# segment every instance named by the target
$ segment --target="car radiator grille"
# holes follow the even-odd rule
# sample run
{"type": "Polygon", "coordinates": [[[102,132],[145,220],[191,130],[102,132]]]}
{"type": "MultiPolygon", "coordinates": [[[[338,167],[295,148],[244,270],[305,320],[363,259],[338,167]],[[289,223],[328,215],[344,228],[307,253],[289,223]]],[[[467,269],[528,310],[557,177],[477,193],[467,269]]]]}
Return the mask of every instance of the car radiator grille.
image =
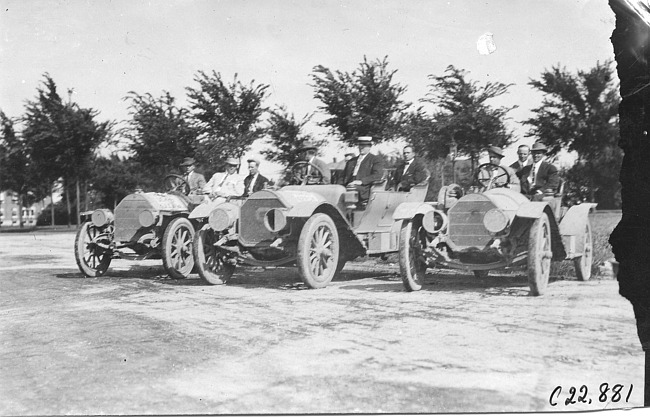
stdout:
{"type": "Polygon", "coordinates": [[[260,198],[252,199],[246,201],[241,208],[240,217],[240,227],[239,238],[241,243],[246,246],[256,246],[263,242],[268,244],[272,243],[275,238],[276,234],[268,231],[264,225],[264,217],[268,210],[274,208],[282,208],[285,206],[276,198],[260,198]]]}
{"type": "Polygon", "coordinates": [[[449,237],[453,244],[460,250],[475,247],[482,250],[488,242],[492,239],[492,235],[485,227],[483,223],[483,219],[486,212],[496,206],[486,197],[480,194],[471,194],[460,199],[448,212],[449,224],[449,237]]]}

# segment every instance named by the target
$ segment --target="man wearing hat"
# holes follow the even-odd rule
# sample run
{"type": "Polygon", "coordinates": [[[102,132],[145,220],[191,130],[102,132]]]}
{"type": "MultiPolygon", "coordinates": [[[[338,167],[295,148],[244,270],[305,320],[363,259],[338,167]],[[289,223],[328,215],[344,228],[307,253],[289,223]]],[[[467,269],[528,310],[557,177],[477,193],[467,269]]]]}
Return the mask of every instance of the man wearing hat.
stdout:
{"type": "Polygon", "coordinates": [[[544,158],[547,152],[547,148],[542,142],[535,142],[532,147],[533,163],[523,168],[519,173],[522,184],[522,193],[527,194],[532,200],[541,201],[544,194],[554,194],[559,186],[560,180],[557,168],[553,165],[545,161],[544,158]]]}
{"type": "Polygon", "coordinates": [[[495,146],[490,146],[488,149],[488,153],[491,164],[498,166],[508,173],[509,178],[507,185],[505,182],[507,177],[503,176],[501,171],[494,168],[493,174],[495,177],[495,185],[499,187],[506,187],[518,192],[521,191],[520,181],[515,171],[507,165],[502,165],[500,161],[504,158],[504,153],[502,148],[495,146]]]}
{"type": "Polygon", "coordinates": [[[268,183],[268,179],[259,173],[259,169],[260,161],[255,158],[250,158],[247,160],[248,164],[249,174],[244,180],[244,196],[247,197],[253,193],[261,190],[265,188],[266,184],[268,183]]]}
{"type": "Polygon", "coordinates": [[[184,175],[183,176],[185,180],[189,186],[190,190],[189,194],[202,194],[206,183],[204,176],[200,173],[194,172],[196,167],[196,161],[192,158],[186,157],[180,165],[184,175]]]}
{"type": "Polygon", "coordinates": [[[395,174],[391,186],[395,191],[404,191],[408,192],[415,185],[422,183],[429,178],[430,174],[423,161],[415,157],[413,146],[408,145],[403,148],[404,160],[396,167],[395,174]]]}
{"type": "Polygon", "coordinates": [[[301,154],[301,159],[309,163],[305,170],[305,174],[311,178],[316,179],[322,175],[322,184],[330,184],[331,178],[331,173],[330,169],[325,162],[316,156],[317,148],[312,142],[305,142],[299,150],[301,154]],[[315,166],[319,169],[317,170],[312,166],[315,166]]]}
{"type": "Polygon", "coordinates": [[[360,136],[357,140],[359,155],[347,162],[344,172],[345,184],[349,187],[356,188],[359,193],[359,202],[361,206],[369,200],[371,186],[375,181],[379,181],[383,178],[384,172],[383,159],[369,152],[372,146],[372,137],[366,136],[360,136]]]}
{"type": "Polygon", "coordinates": [[[226,161],[225,172],[221,172],[215,173],[205,186],[203,191],[213,199],[217,197],[238,197],[243,195],[244,191],[244,177],[238,173],[239,160],[235,158],[228,158],[226,161]]]}

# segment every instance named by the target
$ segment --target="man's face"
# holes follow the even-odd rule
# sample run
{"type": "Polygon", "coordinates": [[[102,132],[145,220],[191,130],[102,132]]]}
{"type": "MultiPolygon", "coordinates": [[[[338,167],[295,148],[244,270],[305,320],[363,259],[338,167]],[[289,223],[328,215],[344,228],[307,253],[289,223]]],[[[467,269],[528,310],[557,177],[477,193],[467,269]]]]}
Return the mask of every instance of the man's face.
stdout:
{"type": "Polygon", "coordinates": [[[533,160],[536,164],[537,163],[541,161],[544,157],[545,153],[544,151],[534,151],[532,152],[533,160]]]}
{"type": "Polygon", "coordinates": [[[530,154],[530,152],[529,148],[525,147],[521,147],[523,148],[519,148],[517,152],[519,161],[523,163],[526,162],[530,154]]]}
{"type": "Polygon", "coordinates": [[[248,166],[249,172],[250,174],[254,176],[255,175],[258,173],[258,167],[256,163],[254,162],[249,162],[248,166]]]}
{"type": "Polygon", "coordinates": [[[413,149],[409,147],[405,147],[407,148],[404,148],[403,153],[404,158],[406,161],[410,161],[413,159],[415,154],[414,153],[413,149]]]}
{"type": "Polygon", "coordinates": [[[361,144],[358,144],[359,153],[362,155],[366,155],[369,153],[372,146],[373,145],[363,143],[359,143],[361,144]]]}
{"type": "Polygon", "coordinates": [[[233,165],[227,165],[226,168],[227,173],[230,175],[232,175],[236,173],[237,169],[237,167],[233,165]]]}
{"type": "Polygon", "coordinates": [[[195,166],[193,165],[184,165],[183,164],[182,169],[185,174],[188,174],[194,170],[195,166]]]}
{"type": "Polygon", "coordinates": [[[498,155],[494,153],[490,152],[489,154],[489,158],[490,162],[491,163],[495,165],[500,165],[501,159],[502,159],[501,156],[498,155]]]}
{"type": "Polygon", "coordinates": [[[307,150],[302,153],[302,160],[307,161],[309,161],[315,156],[316,152],[312,150],[307,150]]]}

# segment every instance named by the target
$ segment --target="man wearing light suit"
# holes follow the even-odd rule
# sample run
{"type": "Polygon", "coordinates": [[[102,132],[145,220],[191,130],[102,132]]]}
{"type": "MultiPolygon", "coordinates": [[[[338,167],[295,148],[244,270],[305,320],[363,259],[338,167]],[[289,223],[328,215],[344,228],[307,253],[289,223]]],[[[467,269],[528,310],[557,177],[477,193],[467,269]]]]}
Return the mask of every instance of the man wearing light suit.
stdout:
{"type": "Polygon", "coordinates": [[[545,194],[554,194],[559,186],[560,180],[557,168],[553,165],[543,160],[547,150],[546,146],[540,142],[536,142],[532,148],[533,160],[532,164],[523,168],[519,174],[522,185],[522,193],[525,194],[534,201],[541,201],[545,194]]]}
{"type": "Polygon", "coordinates": [[[190,190],[189,194],[203,194],[203,189],[206,185],[206,181],[203,175],[199,173],[194,172],[196,165],[196,161],[192,158],[186,156],[180,166],[184,173],[183,177],[189,186],[190,190]]]}
{"type": "Polygon", "coordinates": [[[370,153],[372,146],[372,137],[366,136],[359,136],[357,142],[359,152],[359,156],[353,158],[347,162],[344,172],[345,183],[348,188],[355,188],[359,193],[359,201],[361,207],[368,201],[370,195],[370,190],[373,182],[381,180],[384,174],[384,167],[382,158],[370,153]]]}
{"type": "Polygon", "coordinates": [[[408,192],[412,187],[425,181],[430,175],[430,174],[424,163],[420,159],[415,157],[415,153],[412,146],[408,145],[404,147],[403,152],[404,160],[397,166],[391,187],[397,191],[404,191],[408,192]]]}

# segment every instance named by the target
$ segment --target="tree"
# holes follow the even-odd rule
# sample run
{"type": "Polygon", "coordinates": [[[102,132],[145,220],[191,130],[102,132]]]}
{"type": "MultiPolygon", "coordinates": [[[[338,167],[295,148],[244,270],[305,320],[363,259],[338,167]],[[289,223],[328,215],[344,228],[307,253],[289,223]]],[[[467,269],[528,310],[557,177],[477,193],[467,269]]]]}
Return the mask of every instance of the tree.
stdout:
{"type": "Polygon", "coordinates": [[[576,152],[578,156],[573,173],[569,172],[574,180],[567,183],[567,189],[585,187],[585,182],[590,192],[589,200],[599,203],[599,208],[608,209],[620,207],[620,196],[617,197],[620,186],[617,177],[622,161],[622,151],[618,148],[619,132],[617,119],[619,100],[618,88],[614,80],[611,60],[599,64],[587,71],[579,71],[575,74],[557,66],[543,72],[539,79],[531,79],[529,84],[544,95],[542,104],[533,110],[534,116],[523,122],[531,127],[527,135],[535,137],[549,146],[551,155],[562,149],[576,152]]]}
{"type": "Polygon", "coordinates": [[[197,154],[198,160],[214,165],[229,157],[239,158],[249,149],[253,142],[263,136],[264,130],[259,124],[267,109],[262,105],[267,95],[268,84],[255,84],[254,80],[247,85],[239,81],[236,73],[232,83],[226,84],[223,80],[220,73],[213,71],[210,75],[200,70],[193,80],[199,84],[198,88],[186,88],[188,95],[193,122],[198,131],[197,154]]]}
{"type": "Polygon", "coordinates": [[[113,155],[108,158],[101,157],[96,159],[93,165],[92,178],[92,188],[95,194],[94,203],[96,207],[115,207],[125,197],[139,188],[146,190],[152,189],[160,181],[151,182],[151,178],[144,174],[148,171],[133,159],[123,159],[115,155],[113,155]]]}
{"type": "Polygon", "coordinates": [[[291,166],[299,160],[299,149],[306,141],[314,142],[317,146],[321,146],[325,144],[326,140],[315,141],[312,135],[307,133],[303,133],[304,127],[310,120],[312,116],[308,114],[298,122],[293,114],[289,114],[284,106],[279,106],[278,108],[270,112],[268,126],[266,130],[271,147],[260,152],[270,161],[277,162],[286,166],[291,166]]]}
{"type": "Polygon", "coordinates": [[[321,65],[314,67],[311,76],[315,93],[314,97],[323,103],[318,109],[331,116],[319,124],[328,128],[344,142],[353,143],[358,136],[371,136],[381,141],[393,139],[400,136],[400,129],[403,123],[403,114],[410,104],[406,104],[399,98],[406,92],[406,87],[394,82],[393,78],[397,70],[389,71],[387,57],[369,62],[364,55],[364,60],[355,71],[351,73],[331,70],[321,65]]]}
{"type": "Polygon", "coordinates": [[[147,184],[159,183],[163,177],[176,169],[185,157],[194,156],[196,152],[197,130],[192,126],[188,110],[177,106],[175,98],[171,96],[169,92],[164,92],[162,96],[157,99],[148,93],[143,95],[130,91],[125,99],[130,101],[129,112],[131,118],[128,122],[128,127],[121,132],[130,141],[126,148],[133,153],[133,160],[144,168],[143,172],[147,178],[147,184]]]}
{"type": "Polygon", "coordinates": [[[435,108],[430,117],[421,109],[408,116],[415,126],[410,129],[415,134],[413,139],[417,147],[426,152],[431,159],[443,157],[449,153],[452,140],[456,143],[458,155],[471,157],[472,161],[477,160],[481,151],[490,145],[504,146],[512,142],[512,132],[506,127],[507,113],[518,106],[492,107],[486,102],[507,93],[510,86],[499,82],[488,82],[481,87],[477,82],[467,80],[467,72],[450,65],[445,69],[445,75],[440,76],[428,75],[431,82],[427,96],[420,102],[433,104],[435,108]]]}

